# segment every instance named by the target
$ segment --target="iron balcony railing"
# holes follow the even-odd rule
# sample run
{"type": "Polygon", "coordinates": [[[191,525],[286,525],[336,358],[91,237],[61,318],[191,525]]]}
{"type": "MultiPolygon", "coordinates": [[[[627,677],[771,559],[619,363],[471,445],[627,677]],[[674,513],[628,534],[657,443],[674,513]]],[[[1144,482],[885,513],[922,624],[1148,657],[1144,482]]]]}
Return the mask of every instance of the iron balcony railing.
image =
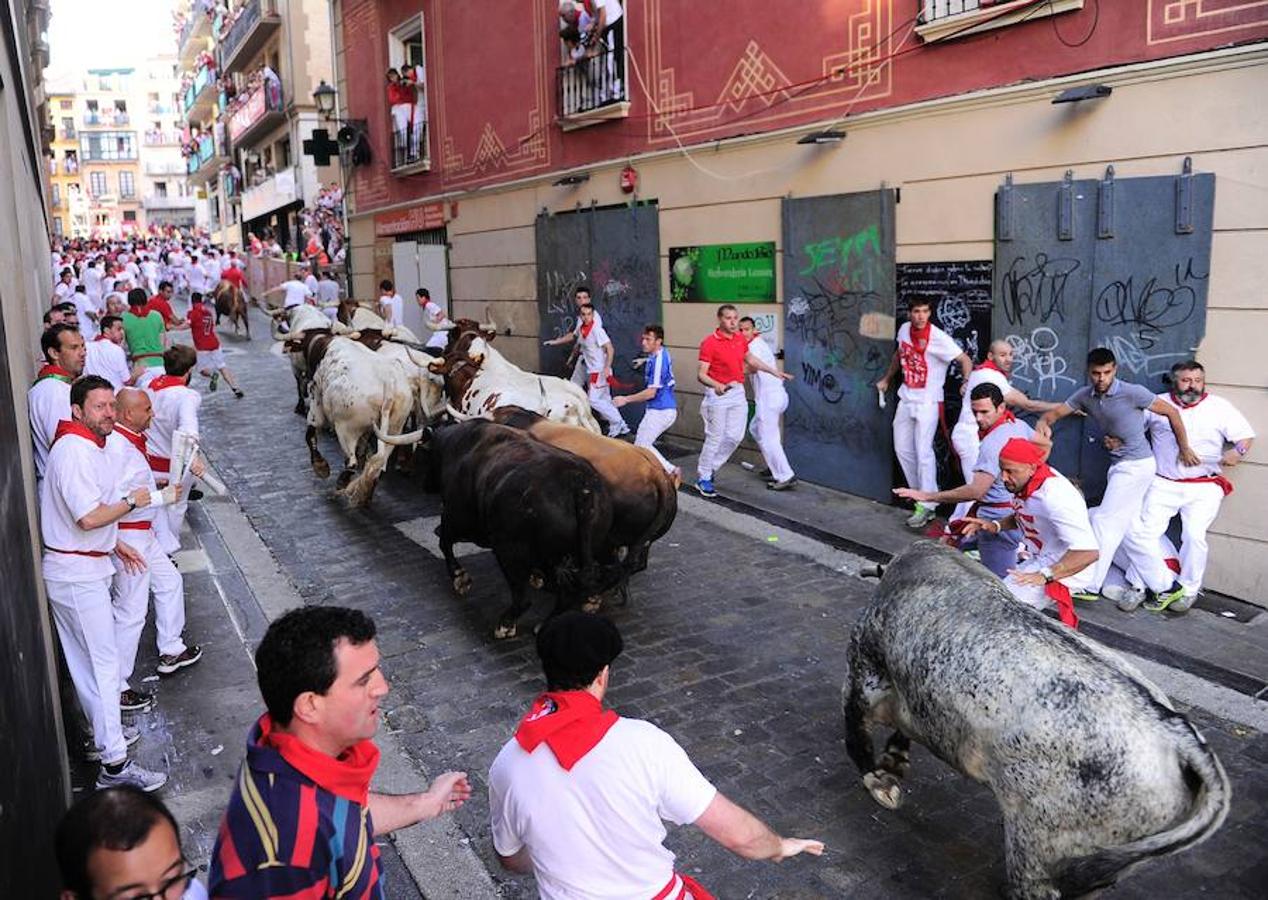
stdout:
{"type": "Polygon", "coordinates": [[[427,123],[426,120],[403,129],[390,128],[389,143],[391,150],[391,168],[395,170],[427,162],[429,158],[427,143],[427,123]]]}
{"type": "Polygon", "coordinates": [[[983,7],[998,5],[1006,0],[919,0],[922,8],[921,20],[924,24],[969,12],[973,12],[983,7]]]}
{"type": "Polygon", "coordinates": [[[561,117],[566,118],[616,103],[627,102],[629,98],[625,79],[626,57],[624,53],[618,54],[609,48],[605,48],[592,56],[584,56],[572,63],[558,68],[556,74],[557,99],[561,117]]]}
{"type": "Polygon", "coordinates": [[[266,17],[272,19],[277,16],[276,0],[249,0],[240,13],[236,20],[221,40],[220,45],[221,59],[228,65],[242,45],[266,17]]]}

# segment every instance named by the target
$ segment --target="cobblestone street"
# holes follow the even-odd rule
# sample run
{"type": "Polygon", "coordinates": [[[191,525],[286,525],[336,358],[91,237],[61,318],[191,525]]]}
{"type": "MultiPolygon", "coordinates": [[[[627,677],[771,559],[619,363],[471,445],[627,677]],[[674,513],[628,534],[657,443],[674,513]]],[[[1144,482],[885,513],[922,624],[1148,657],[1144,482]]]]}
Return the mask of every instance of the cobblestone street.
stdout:
{"type": "MultiPolygon", "coordinates": [[[[605,609],[621,629],[628,649],[614,664],[610,704],[623,715],[648,718],[674,735],[698,766],[721,790],[787,835],[822,838],[829,849],[822,858],[800,857],[778,866],[742,861],[688,827],[670,833],[669,845],[683,866],[720,897],[994,897],[1004,884],[999,810],[989,792],[916,747],[905,805],[895,813],[882,810],[864,790],[842,744],[839,699],[849,627],[868,600],[874,583],[845,575],[781,548],[778,541],[741,534],[682,510],[671,532],[653,548],[650,569],[634,579],[629,607],[605,609]]],[[[478,552],[464,561],[476,584],[467,598],[453,596],[441,560],[424,546],[440,507],[411,477],[389,472],[368,509],[352,510],[311,472],[287,361],[272,352],[262,324],[253,343],[221,337],[248,397],[237,401],[227,390],[205,395],[201,416],[205,450],[246,516],[306,602],[354,605],[375,617],[391,691],[384,722],[414,762],[428,773],[459,767],[471,773],[475,794],[456,821],[507,898],[536,896],[530,878],[509,878],[498,868],[489,836],[486,777],[489,765],[542,684],[530,633],[549,607],[543,594],[522,621],[520,637],[497,643],[490,635],[508,592],[490,554],[478,552]]],[[[1221,832],[1198,849],[1149,864],[1112,891],[1114,896],[1261,896],[1268,872],[1262,837],[1268,822],[1268,736],[1194,709],[1192,715],[1226,766],[1234,786],[1233,810],[1221,832]]],[[[341,464],[328,435],[320,444],[336,472],[341,464]]],[[[255,706],[258,697],[243,683],[241,703],[255,706]]],[[[391,896],[417,896],[395,882],[391,896]]],[[[240,743],[226,743],[225,758],[240,753],[240,743]]]]}

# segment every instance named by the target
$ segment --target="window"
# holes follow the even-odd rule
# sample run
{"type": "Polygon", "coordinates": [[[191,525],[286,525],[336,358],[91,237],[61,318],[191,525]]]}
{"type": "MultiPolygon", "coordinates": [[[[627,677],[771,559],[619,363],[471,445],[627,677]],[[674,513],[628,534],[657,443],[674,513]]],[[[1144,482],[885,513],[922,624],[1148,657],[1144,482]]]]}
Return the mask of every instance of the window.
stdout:
{"type": "Polygon", "coordinates": [[[92,161],[112,161],[133,160],[137,159],[134,132],[100,132],[81,135],[81,149],[85,154],[85,159],[92,161]]]}
{"type": "Polygon", "coordinates": [[[53,230],[55,235],[59,236],[63,235],[63,226],[61,217],[53,217],[53,230]]]}
{"type": "Polygon", "coordinates": [[[62,110],[69,110],[73,109],[73,101],[68,99],[63,99],[59,101],[59,108],[62,110]]]}
{"type": "Polygon", "coordinates": [[[284,138],[278,142],[277,149],[277,167],[279,170],[287,168],[291,165],[291,143],[289,138],[284,138]]]}
{"type": "Polygon", "coordinates": [[[77,156],[77,151],[72,150],[68,150],[65,154],[64,166],[66,174],[77,174],[79,170],[79,164],[77,156]]]}
{"type": "Polygon", "coordinates": [[[134,223],[137,221],[137,214],[135,210],[123,210],[123,221],[134,223]]]}
{"type": "Polygon", "coordinates": [[[54,207],[61,207],[60,185],[56,183],[51,185],[51,205],[54,207]]]}
{"type": "Polygon", "coordinates": [[[120,100],[115,100],[114,103],[115,110],[119,112],[126,113],[127,111],[127,107],[126,100],[120,100]]]}
{"type": "Polygon", "coordinates": [[[425,66],[423,18],[420,13],[391,30],[388,36],[389,61],[392,68],[406,68],[411,70],[425,90],[418,94],[412,109],[402,104],[398,104],[398,111],[389,115],[390,145],[392,149],[391,168],[396,169],[425,165],[429,157],[426,122],[425,66]]]}
{"type": "Polygon", "coordinates": [[[161,198],[165,198],[168,196],[167,191],[167,183],[163,181],[158,181],[154,183],[155,192],[155,196],[161,198]]]}
{"type": "Polygon", "coordinates": [[[89,100],[86,104],[86,108],[85,123],[91,125],[100,124],[99,110],[97,101],[93,100],[89,100]]]}
{"type": "Polygon", "coordinates": [[[89,172],[89,185],[90,195],[94,197],[104,196],[107,192],[107,177],[105,172],[101,171],[89,172]]]}
{"type": "Polygon", "coordinates": [[[135,188],[134,173],[129,171],[121,171],[119,174],[119,193],[122,198],[131,198],[135,196],[135,188]]]}
{"type": "Polygon", "coordinates": [[[1051,16],[1080,9],[1084,6],[1084,0],[1051,0],[1038,6],[1029,0],[919,0],[921,11],[915,31],[925,42],[948,40],[1047,16],[1051,16]]]}

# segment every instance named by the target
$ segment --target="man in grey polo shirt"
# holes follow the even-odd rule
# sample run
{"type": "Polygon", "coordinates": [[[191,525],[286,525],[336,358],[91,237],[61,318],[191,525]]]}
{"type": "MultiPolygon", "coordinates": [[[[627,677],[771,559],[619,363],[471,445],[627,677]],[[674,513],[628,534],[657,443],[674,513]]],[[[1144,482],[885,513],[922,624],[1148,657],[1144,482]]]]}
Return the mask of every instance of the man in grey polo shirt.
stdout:
{"type": "Polygon", "coordinates": [[[1104,434],[1104,443],[1112,462],[1107,474],[1107,484],[1100,506],[1091,511],[1091,524],[1098,542],[1099,556],[1088,592],[1098,592],[1124,536],[1139,516],[1144,497],[1155,475],[1155,459],[1146,435],[1144,410],[1149,410],[1167,419],[1176,435],[1179,461],[1185,465],[1197,465],[1198,459],[1191,448],[1179,412],[1143,386],[1116,379],[1117,366],[1114,354],[1108,348],[1095,348],[1087,357],[1089,385],[1079,389],[1055,409],[1044,414],[1036,425],[1036,434],[1050,441],[1052,424],[1076,412],[1083,412],[1095,421],[1104,434]]]}
{"type": "MultiPolygon", "coordinates": [[[[1041,444],[1028,424],[1015,418],[1007,406],[1004,394],[996,384],[987,382],[975,386],[969,394],[969,404],[976,424],[979,449],[968,484],[949,490],[929,492],[905,488],[894,489],[894,493],[901,497],[929,504],[971,502],[966,518],[992,521],[1004,519],[1013,513],[1012,496],[1000,478],[999,451],[1010,438],[1019,437],[1041,444]]],[[[1020,531],[1015,529],[996,534],[987,528],[976,531],[979,555],[983,565],[1002,579],[1017,565],[1017,555],[1021,537],[1020,531]]],[[[952,520],[951,525],[953,530],[965,520],[952,520]]]]}

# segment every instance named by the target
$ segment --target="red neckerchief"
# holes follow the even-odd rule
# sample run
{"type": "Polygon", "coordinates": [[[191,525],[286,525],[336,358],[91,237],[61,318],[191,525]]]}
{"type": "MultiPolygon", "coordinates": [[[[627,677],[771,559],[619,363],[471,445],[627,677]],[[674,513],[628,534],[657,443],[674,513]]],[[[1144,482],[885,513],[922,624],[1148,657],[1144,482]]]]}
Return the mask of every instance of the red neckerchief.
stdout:
{"type": "Polygon", "coordinates": [[[587,338],[593,329],[595,323],[592,321],[589,323],[581,325],[580,332],[582,338],[587,338]]]}
{"type": "Polygon", "coordinates": [[[1005,375],[1008,375],[988,358],[984,361],[976,366],[974,370],[993,370],[1005,375]]]}
{"type": "Polygon", "coordinates": [[[380,756],[380,751],[372,741],[363,739],[338,757],[332,757],[308,745],[295,736],[275,730],[270,716],[266,712],[258,722],[261,732],[258,745],[273,747],[286,762],[316,783],[322,789],[363,806],[367,804],[370,784],[380,756]]]}
{"type": "Polygon", "coordinates": [[[99,334],[94,337],[93,341],[96,342],[98,341],[109,340],[108,336],[104,334],[99,334]]]}
{"type": "Polygon", "coordinates": [[[544,741],[549,747],[562,767],[568,771],[603,739],[606,733],[620,719],[614,711],[602,709],[600,702],[586,690],[546,692],[539,696],[516,730],[515,737],[522,748],[530,753],[544,741]]]}
{"type": "Polygon", "coordinates": [[[1040,463],[1036,468],[1031,478],[1023,488],[1017,495],[1018,499],[1025,500],[1031,497],[1041,486],[1048,478],[1053,477],[1055,473],[1051,469],[1046,463],[1040,463]]]}
{"type": "Polygon", "coordinates": [[[147,448],[147,439],[145,435],[133,431],[123,426],[116,424],[115,430],[126,439],[144,456],[149,459],[147,448]]]}
{"type": "Polygon", "coordinates": [[[1190,405],[1185,405],[1173,391],[1170,395],[1170,397],[1174,405],[1180,410],[1191,409],[1197,406],[1207,398],[1208,394],[1205,391],[1196,402],[1190,405]]]}
{"type": "Polygon", "coordinates": [[[931,337],[932,325],[931,321],[926,324],[925,329],[919,330],[912,326],[909,327],[909,335],[911,339],[911,344],[922,356],[928,346],[929,341],[931,337]]]}
{"type": "Polygon", "coordinates": [[[59,366],[51,364],[45,364],[38,372],[34,383],[38,383],[43,380],[51,378],[60,380],[66,383],[70,383],[74,380],[74,376],[67,370],[59,366]]]}
{"type": "Polygon", "coordinates": [[[997,428],[1006,423],[1016,421],[1016,417],[1006,407],[1004,411],[992,426],[984,431],[979,428],[979,440],[984,438],[997,428]]]}
{"type": "Polygon", "coordinates": [[[156,377],[149,382],[149,387],[152,392],[157,392],[164,389],[177,386],[186,386],[186,376],[164,375],[156,377]]]}
{"type": "Polygon", "coordinates": [[[73,420],[60,420],[57,425],[53,441],[54,445],[62,437],[68,435],[75,435],[89,440],[101,448],[105,447],[106,439],[97,435],[80,422],[73,420]]]}

